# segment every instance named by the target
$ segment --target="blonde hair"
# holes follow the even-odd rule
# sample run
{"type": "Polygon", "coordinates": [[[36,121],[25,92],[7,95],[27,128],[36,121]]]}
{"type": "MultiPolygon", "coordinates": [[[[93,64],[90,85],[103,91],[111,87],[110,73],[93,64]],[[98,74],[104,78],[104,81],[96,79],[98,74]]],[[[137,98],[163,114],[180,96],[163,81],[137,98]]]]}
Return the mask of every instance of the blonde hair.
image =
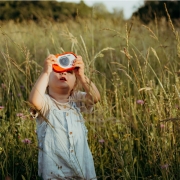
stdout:
{"type": "Polygon", "coordinates": [[[78,79],[76,77],[76,80],[73,88],[70,93],[71,96],[75,90],[76,91],[83,89],[82,88],[82,87],[78,79]]]}

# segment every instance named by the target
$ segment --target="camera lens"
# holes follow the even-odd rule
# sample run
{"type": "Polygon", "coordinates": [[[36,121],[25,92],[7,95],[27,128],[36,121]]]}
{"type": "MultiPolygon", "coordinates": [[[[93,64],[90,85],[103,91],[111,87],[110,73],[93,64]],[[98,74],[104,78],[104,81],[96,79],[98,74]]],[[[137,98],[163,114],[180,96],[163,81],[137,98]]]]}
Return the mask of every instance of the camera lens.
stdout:
{"type": "Polygon", "coordinates": [[[61,57],[59,60],[60,65],[64,66],[64,67],[68,66],[70,62],[68,58],[66,57],[61,57]]]}

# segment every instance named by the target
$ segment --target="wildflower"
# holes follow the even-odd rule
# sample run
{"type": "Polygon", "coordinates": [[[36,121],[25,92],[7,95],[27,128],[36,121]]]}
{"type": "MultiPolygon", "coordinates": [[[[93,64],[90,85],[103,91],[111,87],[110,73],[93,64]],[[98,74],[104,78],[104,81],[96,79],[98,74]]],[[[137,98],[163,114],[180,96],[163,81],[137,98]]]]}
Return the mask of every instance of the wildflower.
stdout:
{"type": "Polygon", "coordinates": [[[5,180],[11,180],[13,179],[9,176],[7,176],[6,175],[5,180]]]}
{"type": "Polygon", "coordinates": [[[4,106],[0,106],[0,110],[5,108],[4,107],[4,106]]]}
{"type": "Polygon", "coordinates": [[[17,113],[16,116],[22,119],[26,119],[27,116],[22,113],[17,113]]]}
{"type": "Polygon", "coordinates": [[[27,116],[23,115],[22,117],[21,115],[21,119],[26,119],[27,116]]]}
{"type": "Polygon", "coordinates": [[[19,98],[21,95],[21,93],[19,93],[18,96],[19,98]]]}
{"type": "Polygon", "coordinates": [[[167,170],[169,166],[168,164],[163,164],[165,165],[161,165],[161,169],[163,169],[167,170]]]}
{"type": "Polygon", "coordinates": [[[25,139],[21,141],[25,144],[30,144],[31,142],[32,141],[26,138],[25,139]]]}
{"type": "Polygon", "coordinates": [[[23,117],[25,115],[22,113],[17,113],[16,116],[19,117],[23,117]]]}
{"type": "Polygon", "coordinates": [[[6,85],[3,83],[1,83],[1,87],[4,88],[6,88],[6,85]]]}
{"type": "Polygon", "coordinates": [[[24,90],[26,88],[22,85],[20,85],[20,88],[24,90]]]}
{"type": "Polygon", "coordinates": [[[142,100],[137,100],[136,103],[142,105],[144,104],[144,101],[142,100]]]}
{"type": "Polygon", "coordinates": [[[177,105],[174,107],[178,110],[180,110],[180,106],[178,105],[177,105]]]}
{"type": "Polygon", "coordinates": [[[99,142],[100,143],[104,143],[105,142],[104,139],[100,139],[99,142]]]}
{"type": "Polygon", "coordinates": [[[163,128],[161,129],[165,128],[165,124],[160,124],[160,128],[163,128]]]}

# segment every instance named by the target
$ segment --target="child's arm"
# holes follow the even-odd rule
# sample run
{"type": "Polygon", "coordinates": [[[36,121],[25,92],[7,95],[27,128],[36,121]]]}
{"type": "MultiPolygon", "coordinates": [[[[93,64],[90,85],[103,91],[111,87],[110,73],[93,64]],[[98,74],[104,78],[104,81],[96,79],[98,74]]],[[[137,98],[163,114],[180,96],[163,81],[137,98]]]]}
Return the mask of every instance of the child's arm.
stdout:
{"type": "Polygon", "coordinates": [[[43,103],[43,99],[47,86],[48,86],[49,76],[52,71],[52,64],[54,64],[56,60],[56,57],[53,55],[49,55],[46,59],[45,61],[43,70],[41,74],[35,84],[30,93],[29,98],[29,102],[33,105],[34,105],[37,110],[40,110],[42,107],[43,103]]]}
{"type": "Polygon", "coordinates": [[[88,104],[93,104],[98,102],[99,100],[100,102],[100,94],[97,88],[93,82],[92,83],[86,75],[85,77],[84,70],[84,64],[81,56],[77,56],[77,58],[74,63],[74,66],[79,68],[75,69],[75,73],[77,78],[78,78],[82,85],[84,89],[87,94],[86,95],[86,99],[88,100],[88,104]]]}

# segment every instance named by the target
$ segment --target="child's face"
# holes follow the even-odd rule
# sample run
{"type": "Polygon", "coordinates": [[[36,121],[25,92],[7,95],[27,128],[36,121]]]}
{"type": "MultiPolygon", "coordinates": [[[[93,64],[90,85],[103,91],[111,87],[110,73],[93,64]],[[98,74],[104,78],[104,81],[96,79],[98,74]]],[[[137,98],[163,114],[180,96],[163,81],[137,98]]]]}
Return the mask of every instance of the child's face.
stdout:
{"type": "Polygon", "coordinates": [[[71,71],[64,72],[60,73],[57,73],[53,71],[51,72],[49,80],[49,85],[52,89],[54,88],[67,89],[67,92],[69,92],[74,88],[76,81],[76,77],[74,72],[73,70],[71,71]]]}

